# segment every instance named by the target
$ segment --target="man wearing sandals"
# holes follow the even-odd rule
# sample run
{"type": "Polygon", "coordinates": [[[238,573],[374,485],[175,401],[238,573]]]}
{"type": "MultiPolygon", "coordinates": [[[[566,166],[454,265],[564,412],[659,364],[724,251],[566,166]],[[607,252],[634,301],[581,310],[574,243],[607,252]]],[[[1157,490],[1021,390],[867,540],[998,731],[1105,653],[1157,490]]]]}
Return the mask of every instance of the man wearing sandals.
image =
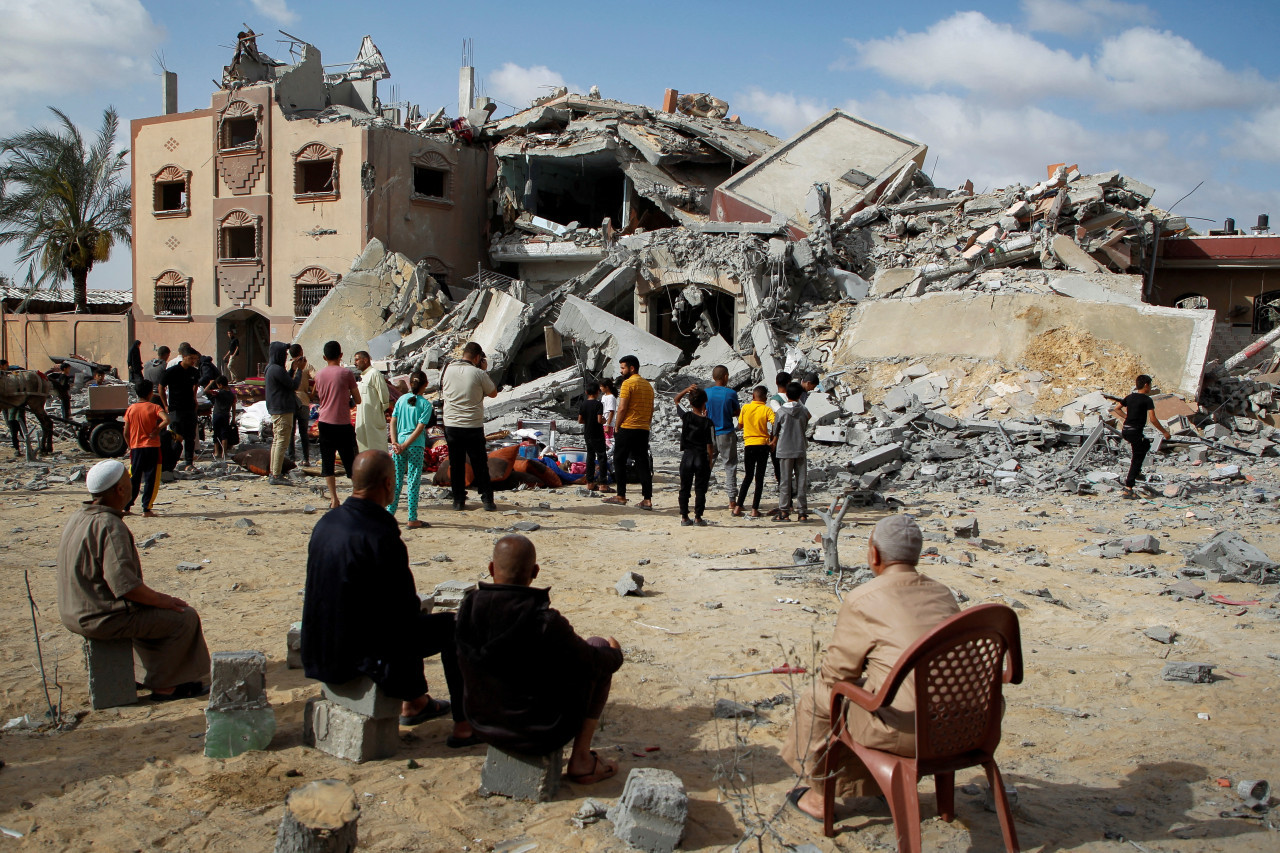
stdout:
{"type": "Polygon", "coordinates": [[[463,600],[458,612],[456,633],[458,661],[464,679],[466,715],[479,739],[502,750],[535,756],[558,751],[571,739],[573,744],[566,775],[571,782],[590,785],[617,774],[617,763],[601,758],[590,747],[609,694],[612,676],[623,664],[623,654],[617,640],[597,637],[583,640],[564,617],[550,607],[549,589],[531,587],[539,572],[534,544],[522,535],[508,535],[497,541],[488,569],[494,583],[483,583],[463,600]]]}
{"type": "Polygon", "coordinates": [[[652,510],[652,473],[649,462],[650,431],[654,405],[654,394],[652,385],[640,375],[640,363],[635,355],[624,355],[618,362],[623,381],[620,388],[616,420],[617,426],[614,443],[614,470],[617,486],[616,495],[604,499],[604,503],[625,505],[629,461],[634,461],[642,493],[641,509],[652,510]]]}
{"type": "MultiPolygon", "coordinates": [[[[960,610],[948,586],[915,571],[922,548],[922,532],[912,517],[901,513],[881,519],[874,528],[868,546],[868,563],[875,577],[846,596],[839,612],[832,639],[822,662],[820,673],[799,696],[791,731],[783,745],[782,758],[810,787],[796,787],[787,796],[788,804],[814,820],[823,820],[823,765],[826,744],[831,732],[830,697],[835,682],[850,679],[874,694],[911,644],[960,610]]],[[[915,755],[915,684],[909,679],[903,682],[891,705],[873,714],[850,703],[846,713],[846,726],[858,743],[900,755],[915,755]]],[[[846,752],[844,761],[835,769],[837,797],[873,796],[881,792],[858,757],[846,752]]]]}
{"type": "Polygon", "coordinates": [[[319,520],[310,538],[302,622],[302,659],[306,677],[337,685],[366,675],[386,694],[402,700],[400,725],[411,726],[452,713],[454,724],[446,745],[456,748],[477,743],[461,709],[462,684],[454,649],[454,617],[450,613],[424,614],[396,518],[385,510],[395,491],[395,468],[389,454],[373,449],[357,455],[352,468],[353,495],[319,520]],[[439,653],[453,704],[430,696],[423,669],[423,659],[439,653]]]}
{"type": "Polygon", "coordinates": [[[91,497],[69,520],[58,545],[58,606],[62,623],[72,632],[93,640],[132,639],[135,658],[142,671],[141,686],[151,689],[151,698],[158,701],[205,696],[210,669],[210,658],[198,614],[182,599],[153,590],[144,582],[139,555],[132,534],[121,515],[134,496],[127,468],[118,460],[105,460],[90,468],[85,481],[91,497]]]}

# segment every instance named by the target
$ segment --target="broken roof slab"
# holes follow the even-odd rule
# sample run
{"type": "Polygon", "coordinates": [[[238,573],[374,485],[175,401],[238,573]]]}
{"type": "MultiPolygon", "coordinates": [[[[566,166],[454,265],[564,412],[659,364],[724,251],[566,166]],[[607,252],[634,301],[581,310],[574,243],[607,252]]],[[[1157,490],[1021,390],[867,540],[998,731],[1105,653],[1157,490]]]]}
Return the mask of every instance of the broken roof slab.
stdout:
{"type": "Polygon", "coordinates": [[[814,183],[829,183],[832,218],[855,211],[875,198],[909,162],[921,167],[927,153],[927,146],[838,110],[833,110],[717,188],[712,205],[712,219],[723,221],[767,221],[774,215],[781,215],[807,233],[814,227],[806,211],[806,197],[814,183]]]}
{"type": "Polygon", "coordinates": [[[525,241],[504,241],[496,244],[490,248],[490,258],[495,262],[517,262],[521,263],[573,261],[597,261],[606,256],[606,249],[602,246],[585,246],[569,241],[548,242],[533,239],[525,241]]]}

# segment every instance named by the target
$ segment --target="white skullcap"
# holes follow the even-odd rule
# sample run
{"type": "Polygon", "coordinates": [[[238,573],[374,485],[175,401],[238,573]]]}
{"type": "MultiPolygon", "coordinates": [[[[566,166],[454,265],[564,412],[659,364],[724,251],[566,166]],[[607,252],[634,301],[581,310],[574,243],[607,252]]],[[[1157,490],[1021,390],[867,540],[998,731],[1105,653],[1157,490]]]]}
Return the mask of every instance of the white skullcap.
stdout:
{"type": "Polygon", "coordinates": [[[107,491],[114,487],[125,473],[126,468],[119,460],[109,459],[96,464],[88,471],[85,481],[88,492],[92,495],[97,495],[107,491]]]}
{"type": "Polygon", "coordinates": [[[885,563],[902,562],[914,565],[918,562],[922,549],[922,532],[911,515],[899,514],[882,518],[873,529],[871,539],[885,563]]]}

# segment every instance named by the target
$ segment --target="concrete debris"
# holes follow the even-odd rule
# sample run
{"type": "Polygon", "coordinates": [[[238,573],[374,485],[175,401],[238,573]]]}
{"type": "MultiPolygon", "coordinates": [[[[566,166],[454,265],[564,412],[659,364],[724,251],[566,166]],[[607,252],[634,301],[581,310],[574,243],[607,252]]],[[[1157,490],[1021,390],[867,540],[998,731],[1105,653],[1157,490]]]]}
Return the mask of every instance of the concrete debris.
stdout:
{"type": "Polygon", "coordinates": [[[639,596],[644,594],[642,592],[645,581],[644,577],[638,573],[634,572],[626,572],[615,585],[615,590],[619,596],[639,596]]]}
{"type": "Polygon", "coordinates": [[[671,853],[678,845],[683,834],[688,815],[688,796],[681,780],[672,771],[652,768],[634,768],[629,773],[622,793],[616,805],[606,814],[613,825],[615,835],[631,847],[651,853],[671,853]]]}
{"type": "Polygon", "coordinates": [[[1167,662],[1163,668],[1161,674],[1162,679],[1166,681],[1175,681],[1189,683],[1212,683],[1214,664],[1185,662],[1167,662]]]}
{"type": "Polygon", "coordinates": [[[1205,568],[1205,580],[1259,584],[1271,584],[1280,583],[1280,564],[1273,560],[1264,552],[1249,543],[1237,532],[1230,530],[1219,532],[1188,555],[1189,565],[1205,568]]]}

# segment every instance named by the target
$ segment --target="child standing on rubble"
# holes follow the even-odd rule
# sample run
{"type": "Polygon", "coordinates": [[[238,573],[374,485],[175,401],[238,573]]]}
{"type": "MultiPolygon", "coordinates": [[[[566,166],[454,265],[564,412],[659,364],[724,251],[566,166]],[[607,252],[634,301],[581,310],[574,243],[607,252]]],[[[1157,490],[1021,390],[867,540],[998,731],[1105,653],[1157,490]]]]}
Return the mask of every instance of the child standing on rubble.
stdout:
{"type": "Polygon", "coordinates": [[[616,414],[618,406],[618,400],[614,383],[612,379],[606,378],[599,381],[600,393],[600,401],[603,408],[603,424],[606,447],[612,449],[613,439],[616,427],[616,414]]]}
{"type": "Polygon", "coordinates": [[[790,381],[786,387],[787,402],[779,408],[772,430],[775,453],[781,467],[778,514],[772,520],[780,522],[790,521],[794,493],[799,511],[796,520],[800,522],[808,521],[807,504],[807,491],[806,428],[810,419],[809,412],[799,401],[804,389],[800,382],[790,381]]]}
{"type": "Polygon", "coordinates": [[[682,526],[706,526],[703,515],[712,467],[716,454],[714,443],[714,425],[706,413],[707,393],[693,384],[678,393],[675,397],[677,412],[682,422],[679,505],[682,526]],[[695,494],[694,520],[688,517],[691,490],[695,494]],[[680,401],[689,396],[690,410],[680,407],[680,401]]]}
{"type": "Polygon", "coordinates": [[[603,404],[597,399],[601,390],[597,383],[588,382],[585,389],[585,399],[580,405],[577,421],[584,426],[584,442],[586,446],[586,459],[585,480],[590,491],[612,491],[608,486],[608,454],[604,429],[605,418],[603,404]]]}
{"type": "Polygon", "coordinates": [[[1118,418],[1123,418],[1122,438],[1132,446],[1131,465],[1122,490],[1122,497],[1129,499],[1136,497],[1134,487],[1147,453],[1151,446],[1151,441],[1145,437],[1144,430],[1148,421],[1166,439],[1170,438],[1170,433],[1160,422],[1155,413],[1155,406],[1151,397],[1152,379],[1149,375],[1141,374],[1136,377],[1134,390],[1113,408],[1112,413],[1118,418]]]}
{"type": "Polygon", "coordinates": [[[766,386],[760,385],[753,388],[753,400],[743,407],[739,415],[744,435],[745,474],[737,498],[738,511],[735,515],[741,515],[749,488],[754,480],[754,495],[750,518],[761,518],[759,507],[762,494],[766,468],[770,458],[771,446],[771,427],[777,417],[767,402],[768,392],[766,386]]]}

